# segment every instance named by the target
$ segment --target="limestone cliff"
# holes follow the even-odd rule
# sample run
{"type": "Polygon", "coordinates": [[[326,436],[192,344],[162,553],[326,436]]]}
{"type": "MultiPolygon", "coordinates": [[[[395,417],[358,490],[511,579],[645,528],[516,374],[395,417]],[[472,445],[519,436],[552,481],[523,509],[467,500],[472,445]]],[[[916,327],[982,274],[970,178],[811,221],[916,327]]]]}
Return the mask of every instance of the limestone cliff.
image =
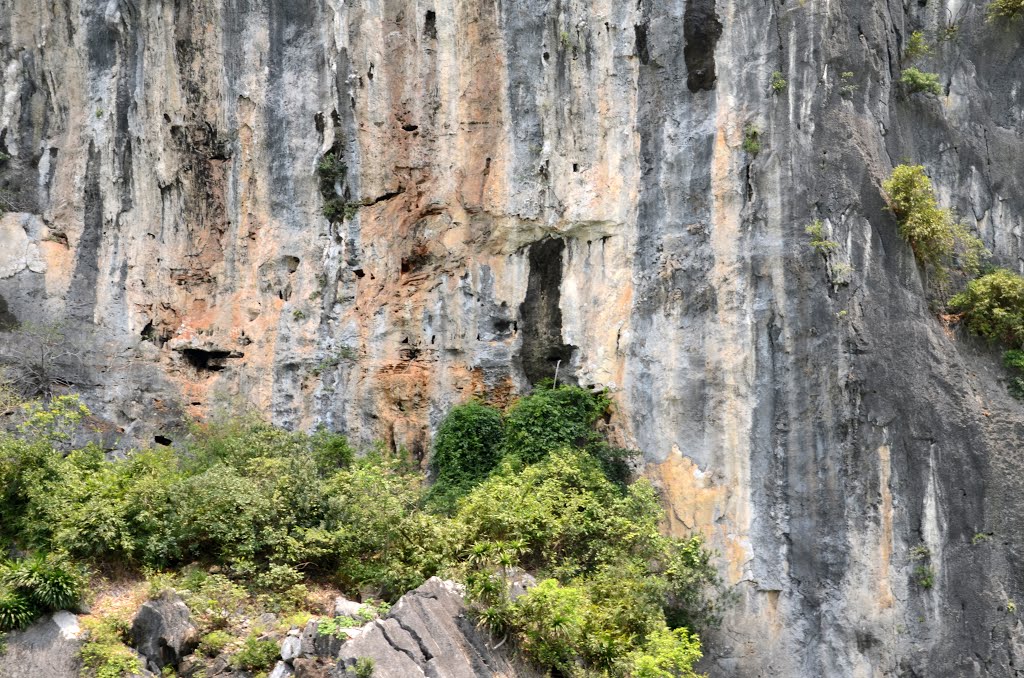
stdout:
{"type": "Polygon", "coordinates": [[[417,0],[0,0],[0,173],[0,324],[62,319],[88,359],[74,383],[93,406],[137,440],[176,435],[160,426],[240,395],[291,428],[327,425],[363,442],[379,438],[425,456],[432,431],[449,406],[474,394],[500,402],[559,369],[560,378],[615,389],[617,436],[645,453],[648,472],[666,488],[673,530],[707,532],[739,597],[722,630],[707,643],[712,676],[1024,676],[1024,631],[1006,601],[1023,598],[1024,408],[1006,395],[995,351],[942,324],[930,308],[924,280],[883,201],[879,182],[904,158],[928,166],[942,199],[975,225],[1000,265],[1024,268],[1024,36],[1019,26],[986,23],[981,0],[417,0]],[[910,95],[899,82],[905,45],[915,29],[937,44],[927,67],[941,74],[942,96],[910,95]],[[803,227],[818,218],[839,248],[826,259],[809,248],[803,227]],[[931,590],[914,585],[912,549],[924,544],[937,577],[931,590]],[[776,70],[788,84],[776,93],[768,86],[776,70]]]}

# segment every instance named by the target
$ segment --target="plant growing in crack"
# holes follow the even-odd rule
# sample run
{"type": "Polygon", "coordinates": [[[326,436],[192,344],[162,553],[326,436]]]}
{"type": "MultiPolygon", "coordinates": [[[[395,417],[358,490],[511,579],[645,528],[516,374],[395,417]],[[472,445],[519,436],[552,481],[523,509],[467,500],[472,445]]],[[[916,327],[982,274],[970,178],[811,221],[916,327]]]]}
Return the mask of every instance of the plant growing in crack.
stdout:
{"type": "Polygon", "coordinates": [[[334,354],[325,358],[313,368],[312,373],[315,376],[319,376],[325,371],[336,368],[344,362],[356,362],[359,358],[358,350],[347,345],[341,345],[334,354]]]}

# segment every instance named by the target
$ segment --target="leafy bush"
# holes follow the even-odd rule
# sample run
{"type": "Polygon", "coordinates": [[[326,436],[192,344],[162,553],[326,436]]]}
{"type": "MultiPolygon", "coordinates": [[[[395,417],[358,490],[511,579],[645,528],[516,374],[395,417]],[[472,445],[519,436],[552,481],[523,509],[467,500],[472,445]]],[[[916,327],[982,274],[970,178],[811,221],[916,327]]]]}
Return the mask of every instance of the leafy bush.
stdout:
{"type": "Polygon", "coordinates": [[[224,649],[232,640],[232,636],[223,630],[215,630],[203,636],[198,645],[198,651],[208,657],[214,657],[221,653],[224,649]]]}
{"type": "Polygon", "coordinates": [[[431,492],[436,504],[450,505],[454,497],[460,496],[487,476],[497,465],[500,459],[504,425],[501,414],[498,410],[477,402],[472,402],[453,408],[445,418],[436,436],[432,464],[436,474],[436,480],[431,492]]]}
{"type": "Polygon", "coordinates": [[[919,31],[913,31],[909,39],[905,51],[905,56],[907,60],[913,60],[933,54],[933,49],[926,40],[923,32],[919,31]]]}
{"type": "Polygon", "coordinates": [[[824,224],[819,218],[805,228],[805,233],[811,238],[809,245],[816,250],[819,254],[826,255],[839,247],[838,243],[827,239],[824,233],[824,224]]]}
{"type": "Polygon", "coordinates": [[[940,83],[938,74],[934,73],[924,72],[914,66],[903,70],[900,81],[908,90],[910,94],[921,93],[926,93],[938,96],[943,93],[943,89],[940,83]]]}
{"type": "MultiPolygon", "coordinates": [[[[287,608],[306,594],[302,581],[313,575],[330,579],[347,592],[392,601],[436,573],[465,579],[481,621],[506,632],[544,669],[568,672],[573,666],[614,675],[660,670],[690,657],[689,635],[665,633],[684,624],[693,632],[716,622],[718,580],[700,538],[682,540],[665,537],[658,531],[663,512],[656,490],[645,479],[630,483],[628,452],[609,445],[596,428],[611,404],[606,394],[578,388],[544,386],[513,404],[504,415],[477,404],[457,409],[443,425],[435,468],[462,495],[446,515],[427,510],[427,488],[419,469],[378,449],[353,462],[350,447],[339,437],[286,433],[245,417],[197,428],[187,449],[136,453],[121,461],[106,462],[102,450],[88,447],[63,454],[44,433],[0,434],[0,530],[15,543],[44,548],[60,545],[82,559],[177,567],[195,562],[175,573],[152,575],[151,590],[177,589],[191,609],[212,653],[223,647],[224,636],[210,633],[231,627],[257,591],[257,603],[287,608]],[[526,567],[552,583],[517,601],[509,600],[508,583],[513,567],[526,567]]],[[[98,632],[87,653],[93,671],[134,662],[114,636],[98,632]]],[[[277,658],[277,644],[252,636],[232,659],[237,669],[260,670],[277,658]]],[[[33,606],[32,598],[8,587],[0,592],[0,610],[20,625],[20,601],[33,606]]],[[[59,585],[45,590],[51,601],[62,594],[59,585]]]]}
{"type": "Polygon", "coordinates": [[[1005,269],[998,269],[992,272],[970,281],[966,289],[953,297],[950,301],[950,306],[962,313],[967,328],[973,333],[994,341],[1002,341],[1016,347],[1024,347],[1024,277],[1005,269]]]}
{"type": "Polygon", "coordinates": [[[788,84],[781,71],[774,71],[772,74],[770,84],[773,93],[780,93],[784,91],[788,84]]]}
{"type": "Polygon", "coordinates": [[[83,622],[87,635],[80,651],[80,657],[88,675],[94,678],[119,678],[141,674],[142,669],[141,659],[126,645],[129,641],[129,625],[127,620],[114,616],[105,616],[97,619],[88,618],[83,622]]]}
{"type": "Polygon", "coordinates": [[[231,664],[234,668],[249,671],[260,671],[268,668],[274,664],[279,657],[280,651],[277,643],[272,640],[261,640],[257,635],[250,635],[244,642],[242,647],[231,659],[231,664]]]}
{"type": "Polygon", "coordinates": [[[518,472],[511,462],[474,489],[460,504],[455,520],[463,525],[465,576],[471,598],[478,602],[481,620],[498,632],[510,632],[527,654],[543,668],[566,673],[579,662],[597,674],[615,669],[627,655],[643,646],[644,640],[670,622],[713,624],[717,617],[713,596],[719,582],[699,539],[679,540],[663,537],[657,528],[662,512],[655,489],[644,479],[622,489],[606,477],[599,462],[585,451],[565,448],[518,472]],[[549,579],[512,603],[506,595],[508,571],[517,566],[547,574],[549,579]]]}
{"type": "Polygon", "coordinates": [[[630,654],[628,658],[629,674],[633,678],[699,678],[692,667],[703,656],[698,637],[682,628],[675,629],[660,629],[652,633],[645,647],[630,654]]]}
{"type": "Polygon", "coordinates": [[[81,599],[85,581],[84,573],[59,557],[48,555],[38,554],[30,558],[0,564],[0,582],[24,594],[35,608],[41,612],[48,612],[77,607],[81,599]]]}
{"type": "Polygon", "coordinates": [[[888,198],[889,204],[897,219],[901,236],[910,244],[918,260],[924,264],[934,266],[941,276],[945,275],[946,266],[959,254],[962,258],[964,267],[969,270],[976,270],[985,251],[981,241],[970,234],[962,223],[954,219],[950,210],[940,208],[933,192],[932,185],[923,166],[898,165],[890,178],[883,183],[883,188],[888,198]]]}
{"type": "Polygon", "coordinates": [[[354,671],[357,678],[372,678],[375,671],[375,659],[368,657],[362,657],[357,660],[354,669],[354,671]]]}
{"type": "Polygon", "coordinates": [[[85,580],[84,573],[59,557],[40,554],[24,560],[0,562],[0,631],[23,628],[45,613],[76,607],[81,600],[85,580]]]}
{"type": "Polygon", "coordinates": [[[28,626],[38,617],[38,613],[26,596],[14,588],[0,583],[0,632],[22,629],[28,626]]]}
{"type": "Polygon", "coordinates": [[[523,464],[531,464],[542,460],[551,452],[567,446],[584,447],[600,440],[600,436],[594,431],[594,425],[608,409],[610,402],[604,393],[594,393],[582,388],[564,386],[557,388],[540,387],[531,394],[516,401],[508,410],[505,420],[505,434],[502,453],[506,457],[513,457],[523,464]]]}
{"type": "Polygon", "coordinates": [[[1024,17],[1024,0],[992,0],[987,7],[988,20],[996,20],[1003,19],[1012,20],[1024,17]]]}

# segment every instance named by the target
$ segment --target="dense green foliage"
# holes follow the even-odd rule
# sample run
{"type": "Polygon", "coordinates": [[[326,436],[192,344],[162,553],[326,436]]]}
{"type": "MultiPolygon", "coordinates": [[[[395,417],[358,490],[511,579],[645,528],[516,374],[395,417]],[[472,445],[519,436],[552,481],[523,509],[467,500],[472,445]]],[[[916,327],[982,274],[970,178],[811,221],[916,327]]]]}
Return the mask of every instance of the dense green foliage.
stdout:
{"type": "Polygon", "coordinates": [[[127,621],[115,616],[106,616],[101,618],[87,620],[85,626],[87,636],[80,652],[80,656],[84,667],[93,678],[120,678],[137,675],[143,670],[140,657],[129,648],[129,625],[127,621]]]}
{"type": "Polygon", "coordinates": [[[905,56],[907,60],[914,60],[931,55],[933,52],[933,48],[927,41],[923,32],[919,31],[915,31],[911,33],[905,51],[905,56]]]}
{"type": "Polygon", "coordinates": [[[1024,0],[992,0],[987,7],[987,13],[990,20],[1008,19],[1010,20],[1024,18],[1024,0]]]}
{"type": "Polygon", "coordinates": [[[914,66],[903,70],[901,77],[900,82],[907,87],[910,94],[921,93],[926,93],[938,96],[943,93],[943,89],[940,83],[938,74],[934,73],[924,72],[914,66]]]}
{"type": "MultiPolygon", "coordinates": [[[[19,434],[0,434],[1,535],[21,548],[55,551],[88,562],[124,562],[178,570],[151,578],[153,595],[170,586],[182,594],[204,634],[235,627],[245,600],[255,593],[286,614],[305,593],[302,582],[311,576],[327,579],[351,594],[392,600],[436,574],[465,580],[481,623],[508,635],[539,667],[565,675],[688,675],[701,650],[693,632],[716,622],[718,579],[700,539],[673,539],[659,533],[663,512],[657,493],[647,480],[631,481],[625,452],[609,446],[597,430],[611,403],[606,394],[565,386],[540,388],[503,412],[475,403],[456,408],[442,425],[433,464],[439,484],[447,483],[446,502],[434,504],[419,468],[378,450],[356,459],[343,438],[325,433],[310,435],[281,431],[249,418],[221,421],[198,428],[184,450],[141,451],[111,462],[93,446],[67,451],[67,424],[85,411],[73,398],[28,409],[19,434]],[[535,573],[543,583],[514,601],[507,586],[516,567],[535,573]]],[[[88,653],[94,670],[128,661],[111,629],[98,627],[88,653]]],[[[254,671],[266,665],[272,649],[252,636],[234,656],[236,667],[254,671]]],[[[4,580],[0,596],[20,626],[36,614],[21,611],[14,597],[23,578],[4,580]]],[[[56,586],[34,586],[46,600],[66,602],[68,593],[56,586]]],[[[224,634],[204,636],[205,652],[216,652],[228,642],[224,634]]]]}
{"type": "Polygon", "coordinates": [[[929,179],[923,166],[900,165],[895,168],[891,177],[882,184],[898,223],[900,234],[911,246],[920,263],[933,266],[940,275],[944,275],[946,267],[959,255],[965,269],[976,270],[985,251],[982,243],[968,232],[965,226],[954,218],[950,210],[939,207],[929,179]]]}
{"type": "Polygon", "coordinates": [[[262,639],[255,635],[249,635],[239,651],[232,656],[231,663],[234,668],[249,671],[257,671],[269,668],[276,662],[280,651],[276,640],[262,639]]]}
{"type": "Polygon", "coordinates": [[[487,476],[496,466],[501,457],[501,448],[504,435],[504,426],[501,411],[473,401],[452,409],[444,420],[437,433],[432,461],[436,477],[432,492],[432,498],[437,504],[449,506],[456,497],[463,494],[487,476]]]}
{"type": "Polygon", "coordinates": [[[566,448],[517,473],[506,463],[506,472],[494,474],[461,502],[455,520],[463,525],[469,546],[464,565],[471,596],[480,603],[481,619],[497,632],[511,633],[535,662],[566,675],[626,675],[630,669],[624,662],[645,645],[646,639],[669,628],[669,623],[702,628],[717,621],[715,603],[707,594],[718,583],[699,538],[679,541],[662,536],[657,527],[662,513],[655,490],[647,481],[638,481],[623,489],[607,478],[597,460],[585,451],[566,448]],[[515,565],[549,577],[536,588],[514,601],[507,595],[507,576],[515,565]]]}
{"type": "Polygon", "coordinates": [[[950,307],[962,313],[967,328],[973,333],[994,341],[1001,341],[1015,347],[1024,347],[1024,277],[1005,269],[997,269],[969,282],[967,288],[950,300],[950,307]]]}
{"type": "Polygon", "coordinates": [[[23,560],[0,561],[0,632],[25,627],[41,614],[59,610],[75,608],[81,600],[85,581],[84,572],[58,556],[38,554],[23,560]]]}

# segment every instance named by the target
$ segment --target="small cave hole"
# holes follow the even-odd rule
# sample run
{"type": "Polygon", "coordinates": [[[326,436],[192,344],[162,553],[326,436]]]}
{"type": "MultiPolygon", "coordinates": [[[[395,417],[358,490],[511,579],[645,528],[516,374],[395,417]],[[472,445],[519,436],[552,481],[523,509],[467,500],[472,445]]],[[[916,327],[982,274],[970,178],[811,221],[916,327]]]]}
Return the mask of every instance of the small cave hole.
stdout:
{"type": "Polygon", "coordinates": [[[418,130],[418,125],[408,123],[402,125],[402,129],[407,132],[413,132],[418,130]]]}
{"type": "Polygon", "coordinates": [[[542,53],[542,57],[545,62],[549,60],[550,58],[550,53],[546,51],[542,53]]]}
{"type": "Polygon", "coordinates": [[[365,276],[365,273],[363,269],[354,269],[353,272],[356,277],[356,278],[361,279],[365,276]]]}
{"type": "Polygon", "coordinates": [[[437,40],[436,15],[435,11],[427,10],[425,15],[424,28],[424,34],[427,39],[437,40]]]}
{"type": "Polygon", "coordinates": [[[572,165],[572,169],[574,173],[578,172],[579,171],[579,167],[578,163],[573,163],[572,165]]]}
{"type": "Polygon", "coordinates": [[[187,348],[182,350],[182,355],[190,365],[198,371],[211,371],[215,372],[224,370],[226,367],[225,361],[230,358],[236,358],[243,357],[242,354],[219,350],[208,350],[192,348],[187,348]]]}
{"type": "Polygon", "coordinates": [[[156,435],[154,438],[154,442],[159,445],[164,446],[168,446],[172,445],[173,441],[169,438],[165,436],[161,435],[156,435]]]}

